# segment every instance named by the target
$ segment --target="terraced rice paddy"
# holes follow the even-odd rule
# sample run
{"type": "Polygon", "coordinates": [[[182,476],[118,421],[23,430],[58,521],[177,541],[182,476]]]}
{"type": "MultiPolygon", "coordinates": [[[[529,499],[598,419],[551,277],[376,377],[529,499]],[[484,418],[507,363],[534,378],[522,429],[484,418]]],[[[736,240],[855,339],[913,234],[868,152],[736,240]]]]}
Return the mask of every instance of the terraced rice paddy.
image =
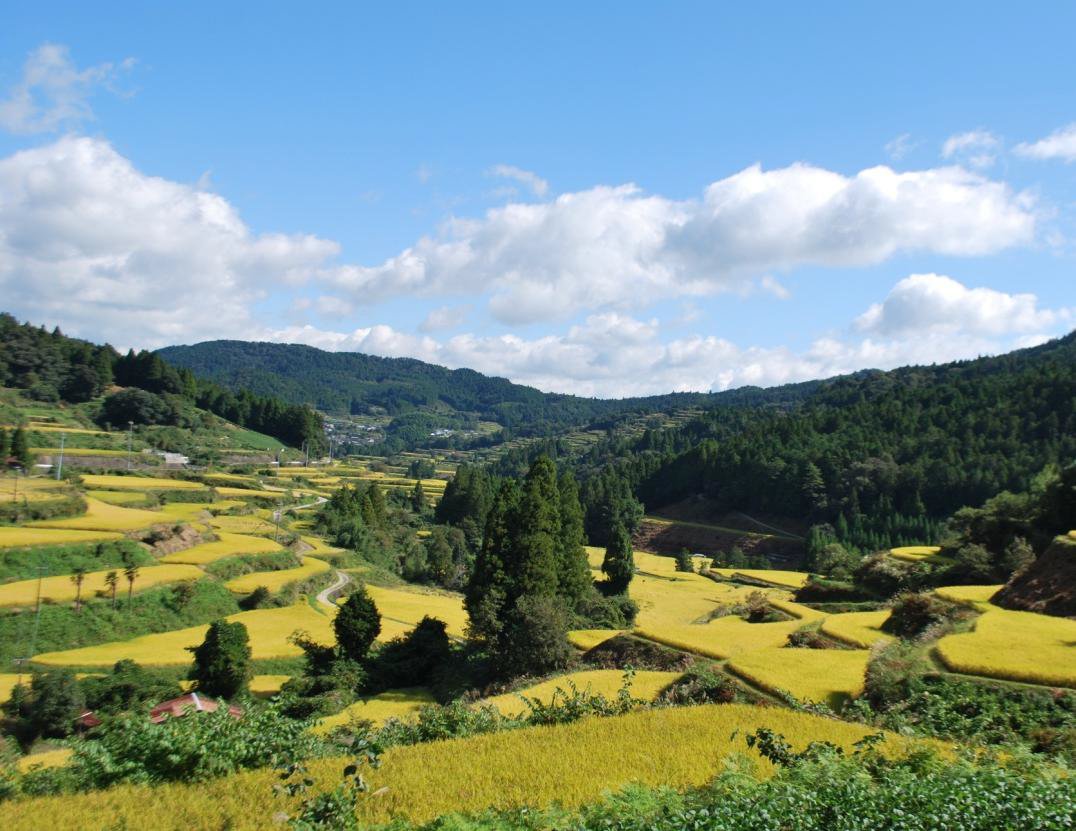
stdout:
{"type": "Polygon", "coordinates": [[[710,569],[726,578],[732,579],[743,578],[784,588],[795,589],[802,588],[807,582],[809,575],[803,572],[775,570],[718,568],[710,569]]]}
{"type": "Polygon", "coordinates": [[[243,506],[242,502],[230,500],[222,500],[208,503],[203,502],[197,503],[173,502],[162,505],[159,510],[163,514],[175,520],[187,521],[189,522],[202,519],[205,513],[211,514],[224,511],[243,506]]]}
{"type": "MultiPolygon", "coordinates": [[[[562,675],[522,689],[482,700],[480,703],[493,706],[506,716],[524,715],[529,708],[520,696],[537,699],[546,704],[550,703],[559,690],[561,695],[570,693],[570,685],[574,684],[579,691],[603,695],[607,698],[615,698],[624,683],[624,672],[619,670],[588,670],[562,675]]],[[[668,687],[682,676],[681,672],[638,671],[632,680],[631,696],[646,701],[653,701],[668,687]]]]}
{"type": "Polygon", "coordinates": [[[41,545],[63,545],[121,539],[123,535],[119,533],[83,530],[30,527],[14,527],[0,526],[0,548],[10,548],[29,547],[41,545]]]}
{"type": "MultiPolygon", "coordinates": [[[[200,579],[205,574],[195,566],[170,564],[140,567],[133,589],[139,591],[165,584],[200,579]]],[[[39,580],[29,579],[0,585],[0,607],[33,606],[38,596],[39,580]]],[[[40,580],[41,601],[47,603],[66,603],[75,601],[77,588],[68,575],[44,578],[40,580]]],[[[108,596],[110,591],[104,579],[108,573],[116,572],[119,578],[119,595],[124,596],[127,587],[122,568],[91,572],[86,574],[82,585],[81,596],[83,600],[92,599],[95,595],[108,596]]]]}
{"type": "Polygon", "coordinates": [[[289,680],[291,676],[280,674],[264,674],[252,676],[249,687],[251,694],[260,698],[269,698],[279,693],[282,686],[289,680]]]}
{"type": "Polygon", "coordinates": [[[61,497],[68,486],[66,482],[40,478],[6,477],[0,478],[0,500],[10,502],[17,496],[19,502],[37,502],[61,497]]]}
{"type": "Polygon", "coordinates": [[[963,604],[981,607],[985,604],[989,604],[990,599],[1001,589],[1002,585],[988,585],[984,586],[957,586],[936,588],[934,593],[943,599],[963,604]]]}
{"type": "Polygon", "coordinates": [[[797,620],[768,623],[749,623],[739,617],[727,616],[702,625],[671,625],[660,627],[637,627],[636,634],[664,645],[720,660],[730,658],[760,649],[781,647],[786,643],[789,635],[804,625],[803,621],[797,620]]]}
{"type": "Polygon", "coordinates": [[[262,586],[271,592],[279,591],[289,584],[306,581],[315,576],[330,571],[331,565],[313,557],[302,557],[300,566],[296,568],[271,571],[262,571],[249,573],[228,581],[225,585],[232,593],[247,594],[262,586]]]}
{"type": "Polygon", "coordinates": [[[893,637],[881,631],[880,627],[889,618],[889,610],[844,613],[828,616],[822,623],[820,628],[823,634],[850,645],[866,649],[877,643],[892,641],[893,637]]]}
{"type": "Polygon", "coordinates": [[[891,549],[890,554],[892,557],[909,562],[915,562],[928,561],[932,559],[940,552],[941,548],[937,546],[904,546],[891,549]]]}
{"type": "Polygon", "coordinates": [[[611,638],[621,634],[623,630],[595,629],[589,630],[573,630],[568,633],[568,639],[571,644],[577,648],[583,650],[589,650],[611,638]]]}
{"type": "MultiPolygon", "coordinates": [[[[130,659],[149,666],[188,665],[192,659],[186,647],[196,646],[203,640],[208,626],[202,625],[169,632],[146,635],[129,640],[42,654],[33,658],[34,663],[51,666],[111,667],[117,660],[130,659]]],[[[334,642],[330,616],[315,610],[304,602],[287,607],[260,609],[230,615],[227,620],[242,622],[247,627],[254,660],[299,657],[302,650],[288,642],[288,637],[296,630],[304,630],[316,641],[328,644],[334,642]]]]}
{"type": "Polygon", "coordinates": [[[367,585],[366,589],[374,601],[382,617],[382,629],[379,640],[385,641],[410,631],[425,616],[435,617],[445,622],[449,636],[464,638],[467,622],[462,596],[446,593],[438,593],[416,589],[398,589],[367,585]]]}
{"type": "Polygon", "coordinates": [[[136,491],[125,491],[90,490],[86,492],[86,496],[108,504],[125,507],[133,505],[140,505],[147,502],[147,496],[145,493],[136,491]]]}
{"type": "Polygon", "coordinates": [[[279,533],[279,529],[271,522],[261,517],[253,515],[229,516],[218,516],[209,520],[209,524],[214,528],[229,532],[259,535],[271,535],[279,533]]]}
{"type": "MultiPolygon", "coordinates": [[[[531,728],[389,749],[380,768],[369,775],[371,789],[389,786],[383,796],[362,801],[360,820],[367,824],[382,823],[400,815],[422,823],[444,813],[544,805],[556,801],[570,810],[630,783],[681,788],[702,785],[721,769],[728,754],[746,751],[744,736],[763,726],[783,734],[798,751],[812,741],[829,741],[849,751],[854,743],[875,729],[789,710],[741,705],[705,705],[694,707],[638,711],[620,717],[588,719],[565,725],[531,728]]],[[[284,801],[266,798],[280,775],[269,768],[193,785],[123,786],[92,793],[0,803],[0,821],[8,831],[66,826],[74,815],[88,827],[117,827],[193,831],[226,828],[242,831],[267,828],[284,801]]],[[[345,759],[325,759],[309,764],[319,792],[337,785],[345,759]]],[[[882,752],[902,752],[914,745],[910,740],[887,733],[882,752]]],[[[773,767],[764,760],[757,761],[760,775],[770,775],[773,767]]]]}
{"type": "Polygon", "coordinates": [[[354,719],[369,721],[377,725],[381,725],[391,718],[402,720],[417,713],[424,706],[435,703],[432,694],[426,688],[416,687],[386,691],[378,695],[350,705],[339,713],[322,719],[314,729],[314,733],[325,734],[338,727],[344,726],[354,719]]]}
{"type": "Polygon", "coordinates": [[[1007,680],[1055,686],[1076,687],[1076,621],[1068,619],[992,607],[975,621],[973,631],[946,636],[938,642],[935,651],[946,667],[952,671],[1007,680]]]}
{"type": "Polygon", "coordinates": [[[263,537],[249,536],[221,531],[217,532],[218,540],[197,545],[187,549],[169,554],[161,558],[162,563],[184,563],[194,565],[205,565],[227,557],[248,554],[258,554],[275,552],[283,549],[276,542],[263,537]]]}
{"type": "Polygon", "coordinates": [[[24,756],[19,758],[17,765],[20,772],[26,773],[36,769],[47,769],[65,766],[69,763],[74,750],[68,748],[58,748],[24,756]]]}
{"type": "Polygon", "coordinates": [[[803,701],[821,702],[835,707],[843,700],[856,697],[862,693],[865,673],[870,654],[868,650],[822,650],[799,648],[768,647],[735,657],[726,665],[731,671],[762,688],[773,693],[784,691],[803,701]]]}
{"type": "Polygon", "coordinates": [[[85,487],[93,489],[116,490],[166,490],[173,489],[196,490],[205,489],[205,485],[201,483],[177,479],[136,476],[126,476],[107,474],[83,474],[81,478],[85,487]]]}
{"type": "Polygon", "coordinates": [[[155,512],[109,504],[91,497],[86,497],[87,511],[83,516],[29,523],[32,527],[102,531],[131,531],[149,528],[155,525],[174,522],[173,518],[155,512]]]}

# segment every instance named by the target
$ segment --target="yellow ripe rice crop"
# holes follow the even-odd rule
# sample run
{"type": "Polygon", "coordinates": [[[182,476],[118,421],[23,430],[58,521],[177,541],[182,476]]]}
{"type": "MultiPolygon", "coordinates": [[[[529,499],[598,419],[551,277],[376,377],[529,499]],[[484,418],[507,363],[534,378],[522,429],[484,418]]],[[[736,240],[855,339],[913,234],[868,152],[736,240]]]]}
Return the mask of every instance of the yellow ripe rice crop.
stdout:
{"type": "Polygon", "coordinates": [[[787,641],[788,635],[802,627],[804,623],[799,620],[764,623],[749,623],[739,617],[727,616],[702,625],[673,625],[657,628],[640,627],[635,630],[638,635],[661,644],[721,660],[768,647],[782,647],[787,641]]]}
{"type": "MultiPolygon", "coordinates": [[[[7,701],[11,696],[12,691],[17,684],[20,677],[17,673],[2,673],[0,676],[0,704],[7,701]]],[[[24,682],[29,680],[29,673],[21,676],[24,682]]]]}
{"type": "Polygon", "coordinates": [[[259,587],[264,587],[271,592],[278,591],[290,583],[305,581],[317,575],[331,570],[331,566],[323,561],[312,557],[302,557],[300,566],[296,568],[271,571],[254,572],[242,575],[227,582],[225,586],[234,593],[247,595],[259,587]]]}
{"type": "MultiPolygon", "coordinates": [[[[112,666],[117,660],[130,659],[146,665],[187,665],[192,658],[186,648],[202,643],[208,626],[202,625],[173,631],[142,636],[130,640],[43,654],[34,657],[32,662],[50,666],[112,666]]],[[[233,614],[226,619],[242,623],[247,627],[254,660],[302,656],[300,648],[287,642],[294,630],[304,630],[316,641],[328,644],[334,641],[331,616],[316,611],[304,601],[288,607],[261,609],[233,614]]]]}
{"type": "Polygon", "coordinates": [[[0,500],[10,502],[17,495],[18,501],[36,502],[46,500],[59,498],[64,496],[63,490],[67,487],[67,483],[49,479],[16,477],[2,477],[0,481],[0,500]]]}
{"type": "Polygon", "coordinates": [[[425,705],[436,703],[428,689],[417,687],[390,690],[373,697],[352,704],[339,713],[325,718],[314,727],[313,732],[320,734],[325,734],[338,727],[347,725],[352,719],[364,720],[380,725],[391,718],[402,720],[416,713],[425,705]]]}
{"type": "Polygon", "coordinates": [[[20,757],[17,764],[19,771],[25,773],[37,769],[48,769],[66,766],[73,755],[73,750],[69,748],[58,748],[20,757]]]}
{"type": "Polygon", "coordinates": [[[769,602],[771,606],[797,619],[805,621],[813,621],[825,618],[825,614],[808,606],[778,597],[770,597],[769,602]]]}
{"type": "Polygon", "coordinates": [[[278,530],[274,524],[260,517],[253,515],[242,515],[238,516],[218,516],[211,519],[209,523],[212,527],[229,532],[249,534],[275,534],[278,530]]]}
{"type": "Polygon", "coordinates": [[[934,593],[939,597],[949,601],[982,608],[989,605],[990,599],[1003,587],[998,585],[961,586],[942,587],[935,589],[934,593]]]}
{"type": "Polygon", "coordinates": [[[94,490],[90,490],[86,492],[86,496],[112,505],[123,506],[128,506],[134,504],[146,503],[147,498],[145,493],[134,491],[121,492],[117,491],[94,490]]]}
{"type": "Polygon", "coordinates": [[[120,533],[66,529],[50,529],[34,527],[0,527],[0,548],[25,547],[41,545],[63,545],[121,539],[120,533]]]}
{"type": "Polygon", "coordinates": [[[589,629],[587,630],[573,630],[568,632],[568,639],[571,644],[577,648],[583,650],[589,650],[611,638],[616,636],[622,634],[622,630],[608,629],[589,629]]]}
{"type": "Polygon", "coordinates": [[[154,525],[170,523],[173,519],[160,513],[118,506],[87,497],[87,512],[82,516],[31,523],[34,527],[104,531],[130,531],[148,528],[154,525]]]}
{"type": "Polygon", "coordinates": [[[161,558],[162,563],[183,563],[195,565],[205,565],[226,557],[247,554],[271,553],[281,550],[280,546],[273,541],[262,537],[249,536],[221,531],[217,533],[218,540],[200,544],[184,550],[168,554],[161,558]]]}
{"type": "Polygon", "coordinates": [[[330,545],[320,538],[312,535],[304,535],[300,537],[303,542],[311,547],[310,553],[318,555],[334,555],[343,553],[343,549],[337,548],[330,545]]]}
{"type": "MultiPolygon", "coordinates": [[[[754,589],[747,587],[719,583],[697,574],[676,573],[666,577],[638,575],[632,580],[629,589],[629,596],[638,603],[640,611],[636,619],[636,627],[651,629],[672,625],[683,625],[706,622],[721,605],[734,605],[743,601],[754,589]]],[[[787,599],[787,594],[774,590],[766,594],[787,599]]]]}
{"type": "Polygon", "coordinates": [[[251,679],[249,687],[251,694],[256,697],[263,698],[271,697],[279,693],[282,686],[289,680],[291,676],[279,674],[266,674],[264,675],[254,675],[251,679]]]}
{"type": "Polygon", "coordinates": [[[31,423],[29,428],[32,432],[45,433],[64,433],[74,435],[82,435],[105,436],[114,435],[105,431],[90,429],[31,423]]]}
{"type": "Polygon", "coordinates": [[[206,488],[202,483],[176,479],[133,476],[125,476],[105,474],[82,474],[82,480],[84,485],[89,488],[112,490],[158,490],[177,489],[196,490],[206,488]]]}
{"type": "Polygon", "coordinates": [[[213,503],[188,503],[180,502],[166,503],[160,507],[160,512],[175,520],[192,521],[201,519],[204,513],[223,512],[242,505],[239,501],[221,500],[213,503]]]}
{"type": "Polygon", "coordinates": [[[413,628],[425,616],[435,617],[446,623],[448,635],[458,638],[465,637],[467,618],[463,605],[463,598],[459,595],[429,591],[389,588],[367,585],[367,591],[375,603],[382,617],[382,631],[379,639],[384,641],[413,628]]]}
{"type": "MultiPolygon", "coordinates": [[[[140,568],[133,587],[137,591],[164,584],[199,579],[205,575],[201,570],[192,565],[157,565],[140,568]]],[[[0,585],[0,607],[35,605],[39,583],[38,579],[28,579],[0,585]]],[[[40,582],[41,597],[44,602],[61,603],[75,601],[76,587],[68,575],[43,578],[40,582]]],[[[83,600],[92,598],[99,592],[110,593],[104,577],[111,571],[116,571],[120,582],[119,593],[122,597],[127,587],[122,568],[90,572],[85,575],[81,595],[83,600]]]]}
{"type": "Polygon", "coordinates": [[[893,637],[881,631],[880,627],[889,617],[889,611],[884,609],[876,611],[842,613],[829,616],[820,624],[822,633],[844,643],[866,649],[879,642],[893,641],[893,637]]]}
{"type": "Polygon", "coordinates": [[[807,582],[809,575],[803,572],[763,569],[741,569],[717,568],[711,570],[723,576],[734,580],[740,577],[785,588],[798,589],[803,587],[807,582]]]}
{"type": "MultiPolygon", "coordinates": [[[[605,669],[574,672],[552,678],[526,688],[485,699],[478,703],[495,706],[505,717],[525,714],[529,708],[520,697],[536,698],[548,705],[558,690],[568,694],[573,683],[579,690],[614,698],[623,685],[624,671],[605,669]]],[[[669,686],[682,676],[680,672],[638,671],[633,678],[630,690],[633,697],[652,702],[669,686]]]]}
{"type": "MultiPolygon", "coordinates": [[[[372,791],[387,785],[384,795],[360,801],[360,822],[377,825],[398,817],[424,823],[441,814],[545,805],[555,802],[570,810],[630,783],[681,788],[702,785],[720,771],[728,754],[747,751],[743,736],[765,726],[785,736],[797,751],[812,741],[828,740],[850,752],[853,744],[876,729],[785,709],[728,704],[637,711],[620,717],[584,719],[570,724],[529,728],[393,748],[384,753],[382,766],[368,776],[372,791]]],[[[150,786],[123,785],[97,792],[10,801],[0,804],[0,821],[7,831],[69,827],[73,816],[87,828],[114,827],[160,831],[209,831],[226,827],[241,831],[271,827],[273,813],[287,809],[285,800],[266,798],[280,774],[271,768],[199,783],[150,786]]],[[[314,760],[308,764],[318,792],[336,786],[346,759],[314,760]]],[[[881,748],[886,753],[903,752],[918,744],[889,732],[881,748]]],[[[758,758],[759,775],[772,775],[772,764],[758,758]]]]}
{"type": "MultiPolygon", "coordinates": [[[[77,447],[65,446],[63,453],[65,457],[88,456],[111,457],[126,456],[126,451],[122,449],[82,448],[77,447]]],[[[30,447],[30,453],[35,456],[59,456],[60,452],[60,448],[30,447]]]]}
{"type": "Polygon", "coordinates": [[[282,491],[254,490],[241,488],[229,487],[219,487],[215,489],[217,494],[231,498],[246,499],[256,498],[277,500],[285,497],[286,493],[282,491]]]}
{"type": "Polygon", "coordinates": [[[890,549],[890,555],[897,559],[912,562],[918,562],[932,558],[941,550],[939,546],[904,546],[890,549]]]}
{"type": "Polygon", "coordinates": [[[735,657],[726,665],[732,672],[771,692],[786,691],[802,701],[812,701],[838,706],[844,699],[856,697],[862,693],[865,673],[870,654],[867,650],[814,649],[770,647],[735,657]]]}
{"type": "Polygon", "coordinates": [[[1076,687],[1076,621],[1027,612],[1005,610],[992,607],[977,619],[971,632],[949,635],[937,642],[936,653],[951,671],[1023,682],[1055,686],[1076,687]]]}

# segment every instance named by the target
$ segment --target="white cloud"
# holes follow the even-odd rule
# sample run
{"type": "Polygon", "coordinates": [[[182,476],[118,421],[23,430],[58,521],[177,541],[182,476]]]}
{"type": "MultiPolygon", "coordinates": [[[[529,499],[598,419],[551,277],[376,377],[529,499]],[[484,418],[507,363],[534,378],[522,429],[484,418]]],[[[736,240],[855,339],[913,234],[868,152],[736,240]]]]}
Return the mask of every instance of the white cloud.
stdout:
{"type": "Polygon", "coordinates": [[[910,133],[903,133],[886,143],[884,150],[891,159],[898,161],[902,159],[910,152],[917,147],[919,143],[914,141],[910,133]]]}
{"type": "Polygon", "coordinates": [[[399,295],[491,292],[490,312],[509,324],[567,318],[584,309],[638,309],[658,300],[746,290],[764,275],[805,265],[861,266],[879,263],[898,252],[924,251],[957,256],[984,255],[1033,240],[1036,218],[1032,196],[1013,192],[1007,185],[957,167],[898,173],[887,167],[870,168],[851,177],[803,164],[765,172],[757,165],[708,186],[701,200],[678,201],[644,194],[633,185],[601,186],[534,204],[512,204],[492,209],[479,219],[455,219],[377,267],[345,266],[323,276],[362,303],[399,295]]]}
{"type": "Polygon", "coordinates": [[[926,364],[993,354],[1039,343],[1054,335],[1057,327],[1073,318],[1070,311],[1040,309],[1033,295],[1011,295],[985,288],[969,288],[952,279],[937,275],[914,275],[899,282],[881,304],[870,307],[846,333],[818,338],[800,353],[784,347],[742,347],[720,337],[690,334],[663,341],[657,320],[642,321],[616,312],[595,313],[563,334],[526,339],[513,335],[483,337],[468,333],[442,340],[405,334],[386,326],[362,328],[349,333],[324,332],[308,326],[268,332],[267,340],[306,343],[328,349],[368,352],[388,356],[408,356],[452,367],[467,367],[546,390],[607,397],[657,394],[672,391],[721,390],[748,384],[766,386],[832,376],[866,368],[886,369],[909,364],[926,364]]]}
{"type": "Polygon", "coordinates": [[[1001,146],[1001,141],[991,133],[982,129],[978,129],[953,135],[948,138],[942,147],[942,157],[948,159],[953,158],[958,159],[974,168],[981,169],[993,166],[1001,146]]]}
{"type": "Polygon", "coordinates": [[[1027,293],[1010,294],[984,287],[970,288],[947,276],[935,274],[916,274],[899,281],[882,303],[872,305],[856,322],[856,327],[861,331],[884,336],[914,337],[930,333],[959,333],[971,337],[995,337],[1014,334],[1040,333],[1069,318],[1069,311],[1040,309],[1035,295],[1027,293]]]}
{"type": "Polygon", "coordinates": [[[272,289],[299,284],[337,252],[336,243],[310,235],[252,234],[233,206],[217,194],[141,173],[106,142],[97,139],[66,137],[46,146],[19,152],[0,161],[0,294],[8,311],[39,323],[60,323],[74,334],[108,338],[118,346],[158,346],[220,336],[243,337],[255,324],[251,307],[272,289]]]}
{"type": "Polygon", "coordinates": [[[1014,148],[1014,152],[1024,157],[1041,160],[1060,159],[1066,162],[1076,161],[1076,122],[1056,130],[1047,137],[1031,143],[1021,143],[1014,148]]]}
{"type": "Polygon", "coordinates": [[[512,165],[498,164],[486,172],[491,176],[511,179],[520,183],[528,188],[538,197],[543,197],[547,194],[549,187],[548,182],[535,173],[512,165]]]}
{"type": "Polygon", "coordinates": [[[12,86],[6,98],[0,101],[0,128],[18,134],[49,132],[76,125],[94,117],[88,101],[96,88],[107,84],[116,77],[119,71],[128,69],[134,64],[131,59],[124,60],[118,68],[109,62],[79,70],[71,60],[67,46],[45,43],[30,54],[24,64],[22,78],[12,86]]]}
{"type": "Polygon", "coordinates": [[[429,313],[419,327],[421,332],[432,332],[455,328],[461,325],[466,319],[471,307],[467,305],[459,306],[445,306],[434,309],[429,313]]]}

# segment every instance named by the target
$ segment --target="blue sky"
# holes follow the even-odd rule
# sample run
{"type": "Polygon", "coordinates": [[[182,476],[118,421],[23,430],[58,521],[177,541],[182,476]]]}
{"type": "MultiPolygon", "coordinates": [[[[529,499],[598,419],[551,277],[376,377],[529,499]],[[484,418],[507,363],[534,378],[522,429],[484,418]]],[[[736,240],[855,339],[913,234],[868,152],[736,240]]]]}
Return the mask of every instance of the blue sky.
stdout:
{"type": "Polygon", "coordinates": [[[1076,96],[1071,38],[1076,12],[1069,4],[900,4],[758,4],[736,9],[710,4],[545,4],[528,10],[497,4],[264,4],[107,5],[41,3],[8,10],[0,34],[0,281],[7,311],[118,346],[153,346],[223,337],[286,340],[464,365],[549,389],[606,396],[775,383],[860,368],[966,357],[1041,341],[1076,327],[1073,295],[1076,96]]]}

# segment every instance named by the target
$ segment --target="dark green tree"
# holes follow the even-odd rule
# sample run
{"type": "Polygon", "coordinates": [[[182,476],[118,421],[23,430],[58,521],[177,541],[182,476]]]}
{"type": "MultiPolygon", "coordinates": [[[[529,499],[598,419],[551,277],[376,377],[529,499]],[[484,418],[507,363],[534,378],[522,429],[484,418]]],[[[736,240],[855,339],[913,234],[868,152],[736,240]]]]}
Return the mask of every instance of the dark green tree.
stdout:
{"type": "Polygon", "coordinates": [[[606,549],[602,565],[602,571],[606,575],[608,588],[611,594],[625,594],[634,575],[634,563],[631,539],[626,530],[623,526],[618,525],[612,531],[609,543],[606,549]]]}
{"type": "Polygon", "coordinates": [[[560,534],[559,497],[555,467],[549,457],[540,457],[532,466],[524,482],[522,494],[514,518],[518,535],[505,565],[509,578],[509,600],[513,601],[522,595],[539,596],[554,596],[558,594],[559,574],[560,534]]]}
{"type": "Polygon", "coordinates": [[[412,511],[417,514],[421,514],[425,512],[427,506],[427,502],[425,492],[422,486],[421,480],[417,480],[411,494],[410,503],[412,511]]]}
{"type": "Polygon", "coordinates": [[[340,608],[333,622],[338,649],[342,656],[357,663],[363,661],[381,630],[381,617],[375,603],[363,586],[359,585],[340,608]]]}
{"type": "Polygon", "coordinates": [[[530,596],[524,595],[517,600],[507,614],[496,658],[497,666],[504,675],[511,676],[529,674],[542,675],[567,667],[571,659],[571,647],[567,640],[569,616],[562,600],[552,596],[530,596]]]}
{"type": "Polygon", "coordinates": [[[558,591],[572,609],[581,601],[593,592],[593,583],[585,548],[584,520],[576,480],[569,472],[559,476],[558,487],[560,500],[559,511],[560,526],[558,560],[558,591]]]}
{"type": "Polygon", "coordinates": [[[199,691],[209,695],[230,699],[247,690],[252,671],[251,664],[251,650],[247,628],[243,623],[217,620],[210,624],[203,643],[196,647],[187,647],[194,654],[194,662],[189,678],[195,682],[199,691]]]}
{"type": "Polygon", "coordinates": [[[13,432],[10,443],[10,456],[16,459],[20,466],[25,470],[29,470],[33,462],[33,456],[30,451],[28,437],[25,430],[21,427],[17,427],[13,432]]]}
{"type": "Polygon", "coordinates": [[[499,489],[487,514],[482,546],[477,556],[465,593],[464,604],[469,616],[469,631],[472,638],[489,643],[495,639],[503,626],[503,612],[512,588],[506,562],[512,555],[514,520],[518,503],[521,497],[518,485],[512,480],[506,480],[499,489]]]}

